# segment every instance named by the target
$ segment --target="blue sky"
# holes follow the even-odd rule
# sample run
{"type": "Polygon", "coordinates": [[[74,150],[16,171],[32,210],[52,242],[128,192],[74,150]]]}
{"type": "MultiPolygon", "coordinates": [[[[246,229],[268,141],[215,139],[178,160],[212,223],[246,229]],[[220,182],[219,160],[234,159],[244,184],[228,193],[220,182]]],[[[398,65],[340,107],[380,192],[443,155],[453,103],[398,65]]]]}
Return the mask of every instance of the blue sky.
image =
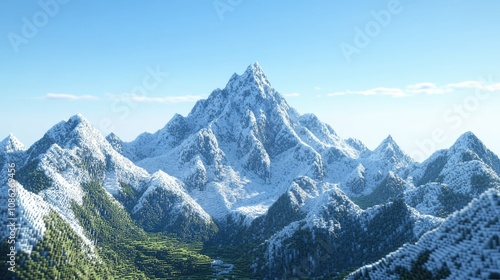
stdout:
{"type": "Polygon", "coordinates": [[[249,0],[165,1],[89,1],[67,0],[21,1],[0,1],[0,91],[2,98],[0,139],[12,132],[28,146],[40,138],[52,125],[80,112],[105,133],[113,131],[125,140],[131,140],[144,131],[154,132],[164,126],[174,113],[187,114],[197,99],[207,97],[213,89],[223,87],[234,72],[241,73],[250,64],[258,60],[273,85],[301,113],[314,113],[330,125],[343,137],[356,137],[373,149],[390,133],[407,153],[420,160],[436,149],[449,147],[464,131],[473,131],[493,151],[500,155],[500,133],[494,124],[499,121],[500,89],[500,36],[499,1],[393,1],[278,1],[249,0]],[[147,88],[142,99],[133,101],[122,98],[131,92],[147,88]]]}

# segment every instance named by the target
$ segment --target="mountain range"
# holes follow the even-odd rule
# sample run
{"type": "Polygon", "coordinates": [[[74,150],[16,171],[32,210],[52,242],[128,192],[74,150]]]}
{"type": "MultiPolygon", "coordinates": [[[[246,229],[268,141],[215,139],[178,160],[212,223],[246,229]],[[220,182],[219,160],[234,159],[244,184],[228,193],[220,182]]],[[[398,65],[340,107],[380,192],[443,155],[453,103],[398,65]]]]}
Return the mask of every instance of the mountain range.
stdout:
{"type": "MultiPolygon", "coordinates": [[[[131,142],[125,142],[112,133],[105,137],[81,113],[55,125],[28,149],[12,134],[0,142],[0,169],[7,175],[10,164],[16,164],[14,181],[3,175],[0,179],[0,197],[7,202],[10,187],[17,190],[16,274],[2,272],[5,279],[30,279],[75,277],[84,279],[133,277],[141,279],[169,279],[174,278],[205,279],[235,277],[239,279],[377,279],[484,278],[500,276],[498,236],[498,194],[500,183],[500,159],[471,132],[464,133],[449,149],[437,151],[422,163],[414,162],[389,135],[375,150],[368,149],[360,140],[340,137],[331,126],[321,121],[313,114],[299,114],[271,85],[259,64],[249,66],[242,75],[234,74],[224,88],[214,90],[207,99],[198,101],[187,116],[176,115],[156,133],[143,133],[131,142]],[[220,270],[221,263],[226,263],[227,269],[220,270]],[[412,278],[407,275],[423,275],[422,278],[412,278]]],[[[0,233],[2,259],[9,253],[7,219],[11,213],[3,202],[0,214],[4,223],[0,233]]]]}

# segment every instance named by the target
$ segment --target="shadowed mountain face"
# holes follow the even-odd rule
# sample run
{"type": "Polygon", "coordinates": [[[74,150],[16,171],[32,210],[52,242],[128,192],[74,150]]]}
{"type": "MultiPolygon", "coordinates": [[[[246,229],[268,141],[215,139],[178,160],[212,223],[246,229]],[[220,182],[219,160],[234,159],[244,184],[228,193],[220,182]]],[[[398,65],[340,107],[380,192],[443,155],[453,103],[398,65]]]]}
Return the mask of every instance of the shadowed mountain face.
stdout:
{"type": "Polygon", "coordinates": [[[410,189],[405,193],[405,197],[408,203],[416,208],[423,213],[445,217],[451,213],[464,207],[475,197],[477,197],[486,190],[500,185],[500,179],[499,175],[500,167],[500,160],[494,153],[487,149],[481,141],[473,134],[469,132],[463,135],[447,150],[442,150],[437,152],[421,164],[415,166],[411,172],[412,177],[408,180],[416,186],[410,189]]]}
{"type": "Polygon", "coordinates": [[[423,279],[493,279],[498,278],[500,266],[500,194],[498,190],[491,189],[480,196],[463,209],[450,216],[444,223],[435,230],[423,236],[416,244],[403,246],[402,248],[371,265],[365,266],[350,275],[349,279],[398,279],[408,277],[423,279]]]}
{"type": "MultiPolygon", "coordinates": [[[[6,175],[10,164],[16,164],[15,185],[18,190],[20,244],[17,249],[25,254],[44,251],[37,244],[55,246],[46,233],[57,222],[58,228],[71,231],[72,239],[82,244],[85,255],[97,257],[96,262],[85,262],[84,266],[101,261],[107,265],[104,270],[120,268],[120,277],[132,271],[139,277],[163,277],[207,269],[208,257],[198,254],[199,244],[186,247],[169,237],[174,236],[184,242],[201,241],[210,257],[222,256],[229,261],[237,260],[240,273],[234,277],[276,278],[311,277],[335,277],[376,261],[407,243],[417,242],[423,234],[457,217],[452,215],[485,192],[481,199],[494,198],[494,189],[500,185],[500,160],[472,133],[464,133],[449,150],[438,151],[422,163],[415,163],[389,135],[373,152],[357,139],[343,139],[329,126],[312,114],[300,114],[273,88],[259,64],[254,63],[242,75],[234,74],[224,88],[214,90],[207,99],[198,101],[187,116],[175,115],[163,128],[152,134],[144,133],[131,142],[123,142],[115,133],[105,137],[87,120],[79,114],[57,124],[28,149],[12,135],[0,142],[0,166],[6,175]],[[118,246],[96,246],[96,242],[109,242],[115,239],[128,245],[134,257],[129,256],[118,246]],[[120,255],[128,265],[117,267],[108,257],[120,255]],[[161,262],[161,274],[151,266],[161,262]],[[132,235],[140,236],[140,241],[133,240],[132,235]]],[[[431,277],[455,272],[461,268],[436,266],[431,277]]],[[[427,262],[434,257],[429,249],[416,256],[416,262],[427,262]]],[[[8,187],[6,177],[1,177],[1,197],[7,199],[8,187]]],[[[398,264],[401,276],[415,268],[398,264]]],[[[465,233],[478,225],[462,223],[465,233]]],[[[364,276],[372,272],[367,268],[354,276],[364,276]]],[[[8,210],[2,209],[0,216],[6,221],[8,210]]],[[[0,240],[9,235],[3,229],[0,240]]]]}

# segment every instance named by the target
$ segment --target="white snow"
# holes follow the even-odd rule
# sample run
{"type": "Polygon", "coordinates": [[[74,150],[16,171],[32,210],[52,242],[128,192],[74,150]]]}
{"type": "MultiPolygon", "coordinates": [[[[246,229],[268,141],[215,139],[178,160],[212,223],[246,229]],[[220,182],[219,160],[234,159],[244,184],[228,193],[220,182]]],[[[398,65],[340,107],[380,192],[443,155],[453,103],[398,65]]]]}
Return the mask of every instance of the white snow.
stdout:
{"type": "Polygon", "coordinates": [[[428,249],[431,253],[429,259],[424,266],[429,270],[435,272],[442,268],[444,264],[449,268],[451,273],[447,279],[487,279],[490,272],[498,272],[500,268],[500,192],[494,189],[490,189],[478,198],[473,200],[467,207],[453,214],[437,228],[428,232],[414,245],[406,245],[373,264],[365,266],[350,275],[349,279],[353,279],[355,274],[369,273],[371,278],[382,279],[396,279],[398,275],[394,273],[396,266],[404,267],[409,270],[413,261],[417,259],[418,255],[428,249]]]}
{"type": "Polygon", "coordinates": [[[444,187],[455,186],[454,191],[464,194],[472,194],[471,176],[480,175],[499,181],[500,160],[482,145],[472,133],[466,133],[448,150],[439,151],[423,163],[416,163],[402,151],[390,135],[373,151],[368,150],[359,140],[342,138],[329,126],[312,114],[300,114],[288,105],[286,101],[271,85],[260,66],[257,62],[240,75],[234,74],[224,88],[215,90],[206,100],[200,100],[186,118],[176,114],[166,126],[153,134],[144,133],[131,143],[122,143],[115,134],[109,137],[120,145],[117,152],[101,133],[80,114],[59,123],[49,130],[42,140],[35,143],[29,151],[12,135],[0,142],[0,163],[5,171],[5,160],[14,159],[22,165],[36,159],[40,161],[37,168],[52,180],[51,186],[38,194],[30,193],[20,186],[22,206],[25,212],[24,232],[26,237],[23,249],[29,251],[34,242],[43,235],[43,217],[49,209],[56,211],[87,244],[91,244],[71,209],[71,203],[81,204],[84,196],[81,184],[95,180],[101,183],[110,196],[120,194],[120,183],[128,184],[138,191],[145,191],[133,211],[138,211],[156,188],[163,188],[179,200],[171,210],[180,216],[185,211],[192,211],[206,222],[213,220],[224,221],[227,216],[240,217],[247,226],[256,218],[265,214],[271,205],[282,195],[289,192],[292,200],[306,215],[305,219],[291,223],[268,240],[268,257],[272,257],[276,249],[299,228],[326,228],[333,233],[339,230],[340,224],[327,217],[325,209],[330,205],[336,211],[355,216],[361,223],[369,221],[381,208],[376,206],[363,211],[347,198],[370,194],[388,175],[401,177],[406,181],[405,200],[416,209],[411,208],[415,237],[419,236],[444,221],[429,215],[435,215],[439,208],[439,197],[444,187]],[[433,161],[441,158],[447,160],[439,174],[444,181],[418,184],[433,161]],[[300,185],[299,180],[306,180],[308,184],[300,185]],[[472,160],[465,161],[463,156],[470,156],[472,160]]]}
{"type": "Polygon", "coordinates": [[[18,151],[22,151],[26,150],[26,148],[22,142],[12,134],[8,134],[10,135],[4,139],[0,142],[0,152],[9,153],[17,152],[18,151]]]}
{"type": "Polygon", "coordinates": [[[203,219],[207,223],[211,222],[211,216],[205,212],[201,206],[186,193],[182,182],[175,178],[167,174],[162,171],[158,171],[152,175],[147,189],[139,200],[136,206],[134,207],[133,212],[136,212],[140,210],[151,194],[156,188],[163,188],[168,191],[173,195],[179,198],[181,202],[173,207],[171,211],[175,211],[179,212],[178,215],[183,215],[182,211],[187,211],[185,210],[193,211],[199,217],[203,219]]]}

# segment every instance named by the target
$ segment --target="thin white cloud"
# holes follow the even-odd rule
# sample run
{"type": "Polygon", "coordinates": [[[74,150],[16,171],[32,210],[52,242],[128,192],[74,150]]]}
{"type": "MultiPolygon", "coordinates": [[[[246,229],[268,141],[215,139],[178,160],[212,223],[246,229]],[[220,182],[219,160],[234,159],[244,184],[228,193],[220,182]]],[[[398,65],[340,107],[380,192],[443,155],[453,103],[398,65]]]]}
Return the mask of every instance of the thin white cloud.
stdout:
{"type": "Polygon", "coordinates": [[[462,89],[479,88],[484,88],[486,85],[484,83],[477,81],[463,81],[463,82],[448,84],[447,87],[453,89],[462,89]]]}
{"type": "Polygon", "coordinates": [[[344,91],[342,92],[335,92],[327,94],[327,96],[340,96],[350,94],[350,91],[344,91]]]}
{"type": "Polygon", "coordinates": [[[323,88],[320,88],[322,87],[316,86],[315,85],[314,90],[319,91],[323,88]]]}
{"type": "Polygon", "coordinates": [[[407,86],[406,91],[407,94],[427,94],[429,95],[442,94],[453,91],[449,88],[441,88],[436,85],[436,84],[428,82],[423,82],[425,83],[420,83],[412,85],[407,86]]]}
{"type": "Polygon", "coordinates": [[[329,93],[328,96],[356,95],[371,96],[382,96],[401,97],[417,95],[432,95],[443,94],[466,90],[481,90],[493,92],[500,91],[500,83],[492,84],[488,84],[478,81],[463,81],[465,82],[454,83],[443,86],[439,86],[433,83],[427,82],[409,85],[404,88],[397,88],[381,87],[359,91],[351,91],[351,90],[329,93]]]}
{"type": "Polygon", "coordinates": [[[464,81],[464,82],[448,84],[447,87],[448,88],[456,90],[471,89],[479,90],[492,91],[500,91],[500,83],[492,84],[485,84],[484,82],[476,81],[464,81]]]}
{"type": "Polygon", "coordinates": [[[98,100],[99,98],[95,96],[91,95],[79,95],[60,93],[47,93],[43,98],[43,99],[54,100],[65,100],[74,101],[93,100],[98,100]]]}
{"type": "Polygon", "coordinates": [[[405,92],[401,89],[397,88],[393,88],[379,87],[380,88],[376,88],[362,91],[349,91],[351,90],[339,92],[329,93],[328,96],[350,95],[376,96],[377,95],[388,96],[397,97],[401,97],[405,96],[405,92]]]}
{"type": "Polygon", "coordinates": [[[492,91],[500,91],[500,83],[496,83],[498,84],[495,84],[487,86],[487,90],[492,91]]]}
{"type": "Polygon", "coordinates": [[[296,92],[293,93],[283,94],[284,97],[296,97],[300,96],[300,94],[296,92]]]}

